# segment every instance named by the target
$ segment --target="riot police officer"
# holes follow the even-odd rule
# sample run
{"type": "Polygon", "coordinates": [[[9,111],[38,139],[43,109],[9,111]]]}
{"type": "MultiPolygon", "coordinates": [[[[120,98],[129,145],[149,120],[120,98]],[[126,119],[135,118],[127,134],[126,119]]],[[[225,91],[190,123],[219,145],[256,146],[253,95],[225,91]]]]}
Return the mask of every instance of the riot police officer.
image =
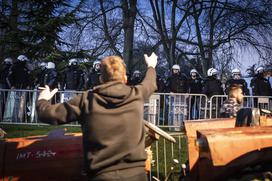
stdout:
{"type": "Polygon", "coordinates": [[[10,87],[16,89],[27,89],[32,85],[31,80],[30,71],[27,66],[27,62],[30,60],[24,55],[19,55],[17,58],[17,60],[13,65],[11,68],[7,79],[10,87]]]}
{"type": "Polygon", "coordinates": [[[272,89],[268,79],[265,76],[265,71],[263,67],[258,67],[256,71],[257,73],[255,77],[251,80],[250,86],[252,87],[252,91],[254,96],[272,96],[272,89]]]}
{"type": "Polygon", "coordinates": [[[164,93],[166,90],[167,80],[161,75],[157,74],[157,79],[156,80],[157,84],[157,88],[156,92],[160,93],[164,93]]]}
{"type": "MultiPolygon", "coordinates": [[[[203,81],[200,77],[200,76],[196,69],[192,69],[190,72],[190,76],[191,76],[188,80],[188,93],[193,94],[200,94],[202,93],[203,81]]],[[[198,119],[200,114],[200,112],[199,105],[201,104],[199,96],[195,96],[191,95],[189,100],[190,100],[190,115],[189,119],[198,119]]]]}
{"type": "Polygon", "coordinates": [[[141,72],[139,70],[135,70],[132,75],[133,76],[130,76],[128,83],[130,85],[136,85],[140,83],[141,83],[142,79],[141,72]]]}
{"type": "Polygon", "coordinates": [[[85,82],[84,75],[84,71],[79,67],[79,63],[78,63],[77,59],[70,59],[68,64],[68,68],[64,71],[63,76],[62,88],[65,90],[76,90],[78,91],[83,90],[85,82]]]}
{"type": "Polygon", "coordinates": [[[236,68],[232,70],[232,78],[226,81],[225,88],[226,86],[225,91],[225,92],[228,96],[229,91],[233,85],[239,85],[243,88],[242,89],[244,95],[249,95],[249,91],[247,87],[247,84],[245,80],[241,78],[241,71],[238,69],[236,68]]]}
{"type": "MultiPolygon", "coordinates": [[[[4,58],[3,66],[0,71],[0,89],[10,89],[9,84],[7,80],[9,72],[13,62],[11,58],[6,58],[5,60],[4,58]]],[[[1,122],[4,114],[5,106],[6,105],[8,92],[6,91],[0,91],[0,120],[1,122]]]]}
{"type": "Polygon", "coordinates": [[[11,58],[7,58],[5,59],[4,60],[2,69],[1,67],[0,78],[0,89],[8,89],[10,88],[7,80],[8,75],[13,62],[11,58]]]}
{"type": "Polygon", "coordinates": [[[51,88],[54,89],[52,88],[57,88],[57,72],[55,68],[55,63],[51,62],[49,62],[46,64],[44,76],[44,80],[43,85],[47,85],[51,88]]]}
{"type": "Polygon", "coordinates": [[[224,94],[221,81],[217,79],[218,73],[218,71],[214,68],[209,68],[207,72],[207,76],[208,76],[206,80],[204,80],[203,94],[206,94],[209,98],[213,96],[214,95],[224,95],[224,94]]]}
{"type": "Polygon", "coordinates": [[[100,82],[99,78],[101,74],[100,70],[101,62],[97,60],[93,62],[93,67],[89,75],[88,76],[87,89],[91,89],[95,86],[99,85],[100,83],[100,82]]]}
{"type": "Polygon", "coordinates": [[[179,65],[176,64],[172,66],[172,73],[168,79],[167,84],[168,84],[167,88],[169,92],[178,93],[186,93],[188,91],[187,80],[187,76],[182,73],[181,73],[179,65]]]}
{"type": "Polygon", "coordinates": [[[44,81],[45,74],[46,70],[47,63],[45,62],[41,62],[38,66],[37,70],[35,72],[36,77],[37,77],[35,82],[35,86],[38,87],[40,86],[43,87],[45,86],[44,81]]]}
{"type": "Polygon", "coordinates": [[[188,80],[188,93],[197,94],[198,94],[202,93],[203,81],[200,77],[196,69],[192,69],[190,72],[190,76],[191,76],[188,80]]]}

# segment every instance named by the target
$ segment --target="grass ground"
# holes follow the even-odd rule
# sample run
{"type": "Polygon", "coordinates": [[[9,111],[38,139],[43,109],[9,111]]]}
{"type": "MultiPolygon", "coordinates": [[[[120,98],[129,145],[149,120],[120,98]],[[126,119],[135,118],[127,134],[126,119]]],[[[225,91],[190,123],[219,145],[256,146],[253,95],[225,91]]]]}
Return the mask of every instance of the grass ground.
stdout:
{"type": "Polygon", "coordinates": [[[35,125],[16,125],[4,124],[0,124],[0,128],[1,128],[7,133],[6,138],[9,138],[24,137],[38,135],[44,135],[53,130],[59,128],[66,128],[67,130],[67,132],[81,132],[81,131],[80,127],[72,126],[53,126],[43,125],[39,126],[35,125]]]}

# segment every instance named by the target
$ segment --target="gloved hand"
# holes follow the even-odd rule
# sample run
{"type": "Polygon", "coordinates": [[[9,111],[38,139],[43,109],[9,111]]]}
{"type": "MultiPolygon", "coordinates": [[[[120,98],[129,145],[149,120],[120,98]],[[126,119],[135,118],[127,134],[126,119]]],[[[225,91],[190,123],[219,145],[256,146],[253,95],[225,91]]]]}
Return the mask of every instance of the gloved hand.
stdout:
{"type": "Polygon", "coordinates": [[[158,58],[156,54],[154,52],[150,55],[152,56],[147,57],[149,56],[146,54],[144,54],[145,61],[148,67],[152,67],[155,68],[157,64],[157,58],[158,58]]]}

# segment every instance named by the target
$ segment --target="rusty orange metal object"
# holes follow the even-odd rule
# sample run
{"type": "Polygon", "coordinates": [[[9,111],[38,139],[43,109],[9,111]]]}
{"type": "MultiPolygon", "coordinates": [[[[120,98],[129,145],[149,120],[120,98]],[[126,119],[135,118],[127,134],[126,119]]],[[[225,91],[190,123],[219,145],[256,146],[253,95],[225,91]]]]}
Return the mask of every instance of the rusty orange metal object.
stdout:
{"type": "Polygon", "coordinates": [[[213,130],[202,130],[198,132],[198,141],[201,140],[202,146],[207,147],[207,149],[198,149],[200,150],[204,150],[199,152],[198,169],[198,180],[217,180],[221,178],[225,178],[233,174],[238,172],[244,168],[254,165],[272,161],[272,127],[247,127],[229,128],[213,130]]]}
{"type": "MultiPolygon", "coordinates": [[[[207,146],[209,151],[209,159],[211,159],[214,166],[221,166],[229,164],[230,162],[247,153],[258,150],[261,150],[265,148],[272,147],[272,127],[246,127],[232,128],[207,130],[203,130],[199,131],[198,140],[205,140],[201,142],[209,145],[203,145],[204,147],[207,146]]],[[[206,157],[205,153],[203,154],[200,152],[199,158],[206,157]]]]}
{"type": "Polygon", "coordinates": [[[211,119],[213,120],[206,119],[194,121],[186,121],[185,124],[186,135],[188,140],[188,144],[189,160],[189,167],[191,171],[193,167],[194,167],[199,157],[198,146],[196,145],[197,131],[198,130],[212,129],[225,128],[233,128],[235,125],[235,119],[226,118],[228,119],[223,118],[225,119],[211,119]]]}
{"type": "MultiPolygon", "coordinates": [[[[225,179],[229,176],[240,171],[242,169],[251,165],[263,163],[268,161],[272,162],[272,126],[252,127],[234,127],[235,123],[235,119],[217,119],[215,120],[211,120],[193,121],[185,123],[186,133],[188,137],[188,144],[190,171],[190,180],[220,180],[225,179]]],[[[271,118],[260,118],[261,125],[271,125],[271,118]]]]}
{"type": "Polygon", "coordinates": [[[0,161],[1,167],[0,178],[5,181],[11,180],[14,181],[18,180],[22,181],[33,180],[39,180],[43,181],[54,180],[85,180],[86,178],[80,174],[83,168],[82,140],[81,134],[70,134],[68,135],[58,136],[58,138],[52,138],[44,136],[40,136],[21,138],[7,139],[0,142],[0,146],[2,151],[0,151],[0,161]]]}

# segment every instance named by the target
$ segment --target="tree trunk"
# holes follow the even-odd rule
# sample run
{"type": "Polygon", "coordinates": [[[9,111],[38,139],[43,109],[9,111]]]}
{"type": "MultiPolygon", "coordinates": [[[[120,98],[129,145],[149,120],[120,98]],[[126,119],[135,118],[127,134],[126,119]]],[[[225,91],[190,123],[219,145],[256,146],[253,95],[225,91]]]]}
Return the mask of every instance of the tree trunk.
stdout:
{"type": "MultiPolygon", "coordinates": [[[[206,51],[204,47],[204,43],[203,42],[200,28],[199,23],[199,16],[196,9],[195,5],[195,1],[193,0],[192,0],[193,8],[193,13],[195,28],[196,33],[198,42],[198,46],[201,58],[202,68],[203,74],[206,75],[207,73],[208,67],[209,69],[208,65],[209,66],[205,55],[205,51],[206,51]]],[[[201,13],[200,11],[199,13],[201,13]]]]}
{"type": "Polygon", "coordinates": [[[123,56],[124,60],[126,63],[129,71],[131,71],[133,63],[133,52],[134,34],[134,26],[136,15],[136,10],[137,0],[123,0],[122,4],[123,12],[123,19],[124,37],[124,43],[123,56]]]}
{"type": "Polygon", "coordinates": [[[18,17],[19,15],[18,4],[17,0],[13,0],[12,3],[11,14],[9,22],[10,24],[10,32],[12,32],[11,42],[8,42],[8,47],[12,48],[11,49],[9,52],[13,55],[12,56],[16,55],[16,57],[18,53],[21,52],[24,47],[20,47],[21,41],[20,43],[21,39],[18,35],[19,35],[18,28],[18,17]]]}

